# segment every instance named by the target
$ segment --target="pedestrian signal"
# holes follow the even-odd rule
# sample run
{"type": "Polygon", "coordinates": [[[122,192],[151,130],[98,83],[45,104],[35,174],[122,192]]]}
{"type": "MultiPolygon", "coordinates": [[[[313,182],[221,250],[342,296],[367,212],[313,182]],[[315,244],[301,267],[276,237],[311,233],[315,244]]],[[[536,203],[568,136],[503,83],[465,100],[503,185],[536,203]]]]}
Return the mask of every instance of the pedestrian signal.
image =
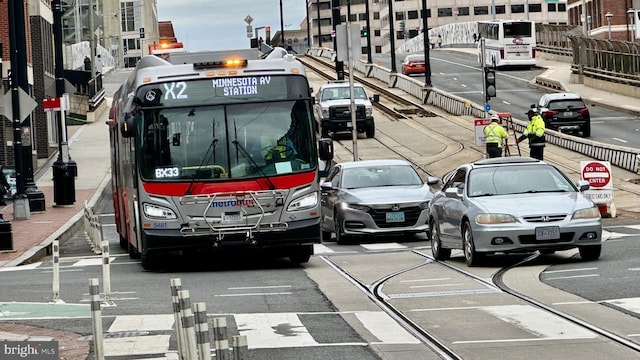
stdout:
{"type": "Polygon", "coordinates": [[[366,37],[368,36],[368,32],[367,28],[363,28],[361,31],[361,37],[366,37]]]}
{"type": "Polygon", "coordinates": [[[489,68],[485,68],[484,71],[485,93],[487,103],[488,102],[490,98],[495,97],[496,95],[496,83],[495,72],[494,70],[489,68]]]}

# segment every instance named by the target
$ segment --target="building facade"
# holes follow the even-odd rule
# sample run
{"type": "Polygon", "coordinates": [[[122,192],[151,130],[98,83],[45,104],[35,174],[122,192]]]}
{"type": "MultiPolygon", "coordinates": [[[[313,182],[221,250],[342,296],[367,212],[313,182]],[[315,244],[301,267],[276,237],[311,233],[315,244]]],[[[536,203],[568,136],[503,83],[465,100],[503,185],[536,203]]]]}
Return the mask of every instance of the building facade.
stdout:
{"type": "Polygon", "coordinates": [[[638,9],[640,9],[640,0],[568,0],[567,8],[568,12],[568,24],[582,27],[586,35],[596,38],[603,39],[634,41],[638,41],[637,31],[638,15],[638,9]],[[585,24],[583,13],[587,13],[587,21],[585,24]]]}
{"type": "MultiPolygon", "coordinates": [[[[550,1],[544,0],[428,0],[426,11],[429,29],[456,22],[471,22],[496,19],[528,19],[545,24],[567,24],[567,0],[550,1]],[[495,5],[495,13],[492,6],[495,5]]],[[[390,0],[369,0],[369,16],[372,53],[390,52],[391,23],[393,20],[393,35],[396,43],[416,36],[422,32],[422,0],[395,0],[390,4],[390,0]]],[[[365,0],[351,0],[348,6],[346,0],[312,0],[307,2],[312,38],[312,46],[333,47],[332,5],[340,3],[340,22],[346,22],[347,17],[353,22],[360,24],[361,28],[365,27],[367,17],[365,0]]],[[[364,38],[361,46],[367,46],[364,38]]]]}

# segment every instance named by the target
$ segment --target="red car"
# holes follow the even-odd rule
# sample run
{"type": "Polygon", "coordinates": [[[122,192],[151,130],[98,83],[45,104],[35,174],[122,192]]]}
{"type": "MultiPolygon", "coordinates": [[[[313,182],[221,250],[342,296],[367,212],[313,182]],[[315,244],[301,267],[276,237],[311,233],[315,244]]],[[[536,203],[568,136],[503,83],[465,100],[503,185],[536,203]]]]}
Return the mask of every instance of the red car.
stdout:
{"type": "Polygon", "coordinates": [[[418,54],[412,54],[406,56],[402,63],[402,74],[406,75],[417,74],[415,73],[421,74],[425,74],[425,60],[424,55],[418,54]]]}

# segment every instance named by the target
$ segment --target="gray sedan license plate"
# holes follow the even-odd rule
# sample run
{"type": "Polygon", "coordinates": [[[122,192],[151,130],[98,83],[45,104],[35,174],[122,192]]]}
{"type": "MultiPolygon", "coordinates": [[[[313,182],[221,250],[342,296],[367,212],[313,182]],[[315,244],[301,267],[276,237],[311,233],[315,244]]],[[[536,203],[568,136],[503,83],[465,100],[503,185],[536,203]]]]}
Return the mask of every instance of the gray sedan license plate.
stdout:
{"type": "Polygon", "coordinates": [[[405,216],[404,212],[387,212],[386,215],[386,222],[404,222],[405,220],[405,216]]]}
{"type": "Polygon", "coordinates": [[[221,223],[223,224],[227,224],[238,223],[243,222],[243,215],[242,213],[238,211],[239,212],[228,212],[222,213],[221,218],[221,223]]]}
{"type": "Polygon", "coordinates": [[[559,227],[555,226],[552,226],[548,227],[538,227],[535,229],[536,233],[536,240],[553,240],[560,239],[560,232],[559,227]]]}

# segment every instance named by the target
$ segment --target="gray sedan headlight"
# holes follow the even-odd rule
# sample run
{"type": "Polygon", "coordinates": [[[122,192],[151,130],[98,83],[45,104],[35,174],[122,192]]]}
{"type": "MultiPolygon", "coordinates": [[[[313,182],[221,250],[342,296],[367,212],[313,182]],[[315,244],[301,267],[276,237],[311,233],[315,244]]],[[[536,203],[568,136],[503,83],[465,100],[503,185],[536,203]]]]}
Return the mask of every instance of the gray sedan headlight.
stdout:
{"type": "Polygon", "coordinates": [[[174,211],[168,208],[152,204],[144,203],[143,208],[144,214],[149,218],[156,219],[165,220],[178,219],[174,211]]]}
{"type": "Polygon", "coordinates": [[[429,201],[424,201],[426,202],[423,202],[418,205],[421,210],[425,210],[429,208],[429,201]]]}
{"type": "Polygon", "coordinates": [[[600,218],[600,212],[598,208],[596,207],[593,207],[589,208],[578,210],[573,214],[573,219],[593,219],[600,218]]]}
{"type": "Polygon", "coordinates": [[[362,205],[354,204],[345,204],[346,207],[351,209],[354,210],[365,212],[368,212],[370,209],[370,207],[362,205]]]}
{"type": "Polygon", "coordinates": [[[476,215],[475,220],[477,224],[485,225],[494,224],[515,223],[517,222],[516,218],[511,215],[507,214],[497,214],[484,213],[476,215]]]}

